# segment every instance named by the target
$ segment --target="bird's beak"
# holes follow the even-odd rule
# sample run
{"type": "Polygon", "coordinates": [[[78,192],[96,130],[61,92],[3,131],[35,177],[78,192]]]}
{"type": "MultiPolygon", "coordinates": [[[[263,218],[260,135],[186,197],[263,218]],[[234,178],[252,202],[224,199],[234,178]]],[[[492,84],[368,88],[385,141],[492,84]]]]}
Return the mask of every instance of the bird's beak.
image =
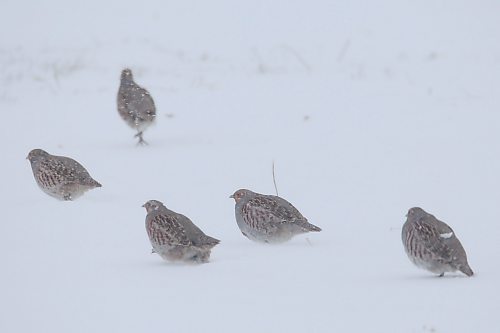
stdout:
{"type": "Polygon", "coordinates": [[[140,207],[145,207],[145,204],[144,204],[140,207]]]}
{"type": "Polygon", "coordinates": [[[404,216],[407,217],[408,217],[408,213],[404,216]]]}
{"type": "Polygon", "coordinates": [[[229,198],[233,198],[234,200],[234,194],[232,195],[230,195],[229,198]]]}

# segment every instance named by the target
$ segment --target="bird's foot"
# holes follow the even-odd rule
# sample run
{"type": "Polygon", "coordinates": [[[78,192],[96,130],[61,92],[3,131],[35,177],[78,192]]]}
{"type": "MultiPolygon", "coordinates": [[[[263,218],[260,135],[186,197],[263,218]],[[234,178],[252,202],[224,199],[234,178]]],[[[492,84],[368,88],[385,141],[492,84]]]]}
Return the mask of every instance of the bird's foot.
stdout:
{"type": "Polygon", "coordinates": [[[192,261],[199,264],[208,263],[209,261],[210,253],[201,253],[197,254],[192,257],[191,256],[191,261],[192,261]]]}
{"type": "Polygon", "coordinates": [[[72,197],[71,194],[65,194],[63,197],[64,200],[67,201],[72,201],[72,197]]]}
{"type": "Polygon", "coordinates": [[[138,143],[136,144],[139,145],[148,145],[148,144],[143,138],[143,132],[141,132],[137,133],[134,137],[138,137],[139,139],[138,143]]]}
{"type": "Polygon", "coordinates": [[[439,277],[443,277],[445,273],[444,272],[439,275],[437,276],[439,277]]]}

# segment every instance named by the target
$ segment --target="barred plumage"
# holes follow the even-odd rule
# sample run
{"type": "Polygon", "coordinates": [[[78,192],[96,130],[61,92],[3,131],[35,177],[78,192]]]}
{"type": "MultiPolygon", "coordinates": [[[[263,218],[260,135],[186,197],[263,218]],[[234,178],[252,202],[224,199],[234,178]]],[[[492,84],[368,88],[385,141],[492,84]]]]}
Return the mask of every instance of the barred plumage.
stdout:
{"type": "Polygon", "coordinates": [[[147,142],[143,140],[143,133],[154,121],[156,117],[156,110],[154,102],[148,91],[138,85],[134,82],[132,73],[130,69],[124,69],[121,74],[121,80],[117,98],[117,105],[119,114],[127,124],[139,132],[134,136],[139,138],[138,144],[147,144],[147,142]]]}
{"type": "Polygon", "coordinates": [[[205,234],[188,218],[181,214],[176,213],[166,208],[160,201],[154,200],[150,200],[143,205],[146,209],[147,213],[146,220],[146,229],[153,249],[153,253],[157,253],[164,259],[170,261],[179,261],[205,263],[209,260],[212,248],[217,245],[220,241],[205,234]]]}
{"type": "Polygon", "coordinates": [[[94,180],[83,166],[76,161],[68,157],[52,155],[41,149],[33,149],[26,158],[30,161],[34,177],[40,188],[47,194],[60,200],[74,200],[82,195],[89,190],[97,187],[101,187],[101,184],[94,180]]]}
{"type": "Polygon", "coordinates": [[[321,228],[310,224],[304,216],[290,203],[281,197],[256,193],[245,189],[240,189],[230,196],[236,201],[235,210],[235,214],[237,223],[243,235],[254,241],[268,243],[279,243],[287,241],[296,235],[312,231],[320,232],[321,228]]]}
{"type": "Polygon", "coordinates": [[[402,239],[405,250],[410,260],[417,266],[442,276],[447,272],[451,272],[460,271],[468,276],[472,276],[473,272],[468,264],[466,253],[460,242],[451,228],[445,223],[436,219],[433,215],[429,214],[419,207],[415,207],[410,209],[407,215],[407,220],[403,226],[402,231],[402,239]]]}

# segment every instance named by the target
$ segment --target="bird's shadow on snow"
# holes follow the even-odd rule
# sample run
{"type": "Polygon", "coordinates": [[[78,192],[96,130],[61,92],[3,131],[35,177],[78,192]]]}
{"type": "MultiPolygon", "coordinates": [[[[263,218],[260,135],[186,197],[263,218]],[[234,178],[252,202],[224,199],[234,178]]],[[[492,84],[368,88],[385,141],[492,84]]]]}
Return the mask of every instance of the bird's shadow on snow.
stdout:
{"type": "Polygon", "coordinates": [[[420,281],[424,280],[429,281],[434,280],[438,281],[440,280],[447,281],[445,280],[464,279],[468,279],[469,277],[458,273],[456,274],[445,274],[445,275],[441,277],[437,275],[408,275],[402,276],[398,279],[402,280],[406,280],[408,281],[415,280],[420,280],[420,281]]]}
{"type": "Polygon", "coordinates": [[[136,150],[142,152],[156,151],[160,150],[184,147],[193,147],[200,146],[200,147],[213,145],[213,141],[208,139],[200,138],[187,137],[151,138],[149,139],[146,137],[147,144],[143,145],[137,144],[137,140],[133,138],[129,140],[125,139],[118,141],[115,140],[106,142],[105,144],[100,143],[96,143],[90,148],[98,149],[102,149],[106,148],[115,151],[123,151],[128,152],[136,150]]]}
{"type": "Polygon", "coordinates": [[[207,263],[185,262],[180,261],[176,262],[174,262],[166,261],[160,258],[156,258],[159,260],[151,261],[142,261],[139,263],[137,263],[138,266],[145,267],[162,269],[167,268],[172,268],[193,267],[202,267],[215,261],[216,260],[211,260],[207,263]]]}

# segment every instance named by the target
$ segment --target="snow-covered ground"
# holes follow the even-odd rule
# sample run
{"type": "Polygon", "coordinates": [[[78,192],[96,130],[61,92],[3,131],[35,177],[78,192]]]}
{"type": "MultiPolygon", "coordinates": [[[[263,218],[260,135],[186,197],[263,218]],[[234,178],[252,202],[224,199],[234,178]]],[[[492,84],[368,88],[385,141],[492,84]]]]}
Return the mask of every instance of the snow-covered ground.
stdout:
{"type": "Polygon", "coordinates": [[[500,4],[496,1],[421,1],[399,0],[367,1],[124,1],[4,1],[0,7],[0,105],[4,127],[0,134],[2,161],[0,244],[0,332],[310,332],[500,332],[498,315],[500,296],[500,176],[500,4]],[[234,217],[234,201],[227,197],[242,186],[263,193],[274,193],[271,162],[275,161],[279,194],[295,204],[322,232],[299,237],[281,247],[253,244],[239,233],[234,217]],[[419,205],[454,228],[468,253],[475,276],[469,279],[458,274],[438,278],[411,265],[403,250],[400,234],[407,209],[419,205]],[[212,252],[212,262],[201,266],[168,264],[152,253],[144,227],[145,210],[140,206],[149,199],[161,199],[169,208],[187,215],[208,234],[223,240],[212,252]],[[33,147],[78,159],[103,186],[72,202],[59,202],[41,192],[35,184],[26,155],[33,147]],[[137,82],[150,91],[158,107],[158,123],[146,132],[147,147],[136,147],[133,132],[118,116],[115,102],[121,68],[132,67],[137,82]]]}

